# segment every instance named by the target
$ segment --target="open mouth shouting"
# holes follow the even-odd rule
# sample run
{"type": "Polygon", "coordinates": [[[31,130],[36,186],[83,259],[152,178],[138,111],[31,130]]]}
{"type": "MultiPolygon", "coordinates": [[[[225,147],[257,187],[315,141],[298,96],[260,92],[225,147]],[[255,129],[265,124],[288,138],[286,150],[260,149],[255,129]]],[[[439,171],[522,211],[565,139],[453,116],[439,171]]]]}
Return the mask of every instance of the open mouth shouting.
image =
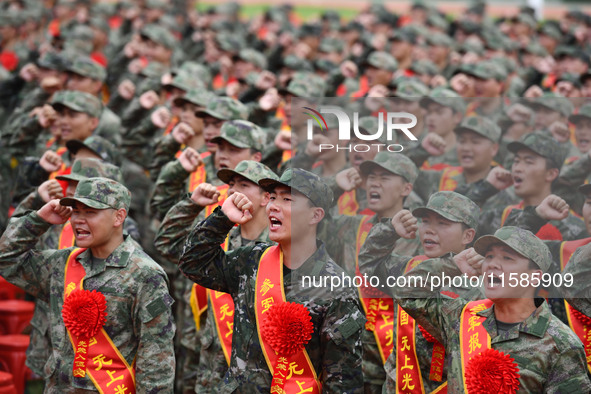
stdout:
{"type": "Polygon", "coordinates": [[[519,176],[514,175],[513,178],[513,184],[515,188],[516,189],[518,189],[521,185],[522,187],[523,182],[523,178],[519,176]]]}
{"type": "Polygon", "coordinates": [[[282,223],[279,219],[272,215],[271,215],[268,217],[269,221],[269,230],[272,232],[277,231],[281,228],[282,224],[282,223]]]}
{"type": "Polygon", "coordinates": [[[424,238],[422,243],[423,245],[423,249],[426,251],[431,251],[439,247],[439,243],[434,240],[435,239],[429,238],[424,238]]]}
{"type": "Polygon", "coordinates": [[[381,199],[381,194],[375,191],[370,191],[369,196],[369,202],[370,204],[374,204],[378,203],[381,199]]]}

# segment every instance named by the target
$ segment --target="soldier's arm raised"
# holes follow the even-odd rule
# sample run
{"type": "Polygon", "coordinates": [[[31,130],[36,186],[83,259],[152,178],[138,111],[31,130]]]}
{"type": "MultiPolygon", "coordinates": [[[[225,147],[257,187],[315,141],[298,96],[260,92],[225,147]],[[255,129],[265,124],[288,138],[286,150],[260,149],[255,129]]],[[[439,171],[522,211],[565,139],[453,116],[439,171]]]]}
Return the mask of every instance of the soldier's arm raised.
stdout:
{"type": "Polygon", "coordinates": [[[71,209],[59,205],[59,200],[52,200],[46,204],[38,211],[32,212],[25,216],[12,220],[0,239],[0,275],[13,284],[23,289],[29,293],[48,302],[49,298],[49,278],[52,267],[49,262],[52,255],[58,251],[52,250],[41,251],[33,249],[40,236],[53,224],[62,224],[68,219],[71,209]]]}

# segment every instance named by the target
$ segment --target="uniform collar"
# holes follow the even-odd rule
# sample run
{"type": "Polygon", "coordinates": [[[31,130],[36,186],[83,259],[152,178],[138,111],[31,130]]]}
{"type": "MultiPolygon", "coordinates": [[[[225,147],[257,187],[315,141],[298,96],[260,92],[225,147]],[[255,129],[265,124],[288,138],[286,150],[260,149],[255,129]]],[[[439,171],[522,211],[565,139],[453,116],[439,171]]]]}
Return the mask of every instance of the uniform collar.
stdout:
{"type": "Polygon", "coordinates": [[[128,264],[130,255],[132,254],[135,248],[134,244],[132,243],[129,235],[126,235],[123,242],[104,260],[93,260],[90,248],[81,253],[78,259],[85,269],[86,271],[86,278],[94,276],[106,270],[106,267],[124,267],[128,264]]]}
{"type": "Polygon", "coordinates": [[[518,338],[521,332],[541,338],[544,336],[548,328],[552,317],[550,309],[547,303],[544,299],[539,298],[535,299],[537,307],[535,311],[524,321],[509,330],[500,336],[497,330],[497,322],[494,313],[494,306],[476,314],[486,318],[483,324],[485,328],[491,337],[491,343],[502,342],[518,338]]]}

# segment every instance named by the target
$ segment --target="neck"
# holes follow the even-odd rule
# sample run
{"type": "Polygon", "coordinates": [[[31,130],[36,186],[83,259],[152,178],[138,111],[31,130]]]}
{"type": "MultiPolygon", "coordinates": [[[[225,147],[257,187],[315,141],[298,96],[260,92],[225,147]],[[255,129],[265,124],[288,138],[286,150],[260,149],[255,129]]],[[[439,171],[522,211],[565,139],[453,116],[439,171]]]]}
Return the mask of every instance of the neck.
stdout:
{"type": "Polygon", "coordinates": [[[548,187],[543,189],[537,194],[533,196],[528,196],[523,198],[524,206],[524,207],[531,206],[538,206],[547,196],[551,194],[551,190],[549,185],[548,187]]]}
{"type": "Polygon", "coordinates": [[[535,303],[533,298],[526,298],[508,299],[495,300],[494,307],[495,318],[500,321],[506,323],[519,323],[525,321],[536,309],[535,303]]]}
{"type": "Polygon", "coordinates": [[[284,265],[288,268],[294,270],[302,266],[308,258],[316,252],[317,248],[315,234],[312,236],[307,236],[300,239],[292,239],[280,244],[281,249],[283,253],[283,257],[284,265]],[[298,251],[295,255],[291,253],[293,250],[298,251]]]}
{"type": "Polygon", "coordinates": [[[332,159],[327,161],[323,161],[323,177],[325,177],[337,174],[340,171],[346,166],[346,158],[344,154],[338,154],[332,159]]]}
{"type": "Polygon", "coordinates": [[[203,134],[198,134],[191,138],[187,144],[187,146],[191,147],[197,151],[202,148],[205,144],[205,140],[203,134]]]}
{"type": "Polygon", "coordinates": [[[109,242],[103,245],[95,247],[91,247],[90,249],[93,256],[100,259],[105,259],[109,257],[112,253],[124,240],[122,233],[117,236],[113,236],[109,241],[109,242]]]}
{"type": "Polygon", "coordinates": [[[445,152],[449,152],[450,151],[456,147],[456,134],[455,134],[452,129],[447,135],[443,137],[446,143],[446,147],[445,152]]]}
{"type": "Polygon", "coordinates": [[[259,209],[255,214],[252,220],[240,226],[240,231],[242,239],[250,240],[252,241],[258,239],[261,234],[268,227],[268,222],[265,211],[264,209],[259,209]]]}
{"type": "Polygon", "coordinates": [[[375,212],[378,217],[378,219],[388,218],[392,218],[398,212],[403,209],[403,203],[402,199],[398,199],[400,200],[396,202],[394,206],[386,210],[379,212],[375,212]]]}
{"type": "Polygon", "coordinates": [[[399,70],[405,70],[409,68],[412,64],[412,58],[411,56],[407,56],[399,59],[398,58],[399,70]]]}
{"type": "Polygon", "coordinates": [[[502,97],[492,97],[490,98],[482,101],[481,109],[484,114],[489,114],[493,112],[500,106],[501,98],[502,97]]]}
{"type": "Polygon", "coordinates": [[[488,174],[491,168],[492,167],[488,166],[482,169],[469,169],[471,170],[465,169],[464,168],[463,173],[466,180],[466,183],[470,184],[480,180],[485,179],[488,174]]]}

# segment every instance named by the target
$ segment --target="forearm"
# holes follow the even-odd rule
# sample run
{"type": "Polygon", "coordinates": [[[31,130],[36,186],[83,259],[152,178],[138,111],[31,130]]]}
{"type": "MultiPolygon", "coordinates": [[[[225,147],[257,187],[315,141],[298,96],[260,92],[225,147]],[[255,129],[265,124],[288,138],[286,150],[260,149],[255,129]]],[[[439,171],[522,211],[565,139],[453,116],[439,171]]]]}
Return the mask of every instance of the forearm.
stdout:
{"type": "Polygon", "coordinates": [[[151,212],[159,219],[163,218],[171,207],[178,201],[183,192],[185,181],[190,174],[184,169],[178,160],[168,163],[162,170],[156,182],[153,194],[150,203],[151,212]]]}
{"type": "Polygon", "coordinates": [[[154,241],[155,246],[157,251],[170,260],[177,262],[181,256],[184,244],[186,239],[189,234],[195,220],[205,207],[195,204],[188,196],[173,206],[167,213],[159,228],[154,241]]]}

